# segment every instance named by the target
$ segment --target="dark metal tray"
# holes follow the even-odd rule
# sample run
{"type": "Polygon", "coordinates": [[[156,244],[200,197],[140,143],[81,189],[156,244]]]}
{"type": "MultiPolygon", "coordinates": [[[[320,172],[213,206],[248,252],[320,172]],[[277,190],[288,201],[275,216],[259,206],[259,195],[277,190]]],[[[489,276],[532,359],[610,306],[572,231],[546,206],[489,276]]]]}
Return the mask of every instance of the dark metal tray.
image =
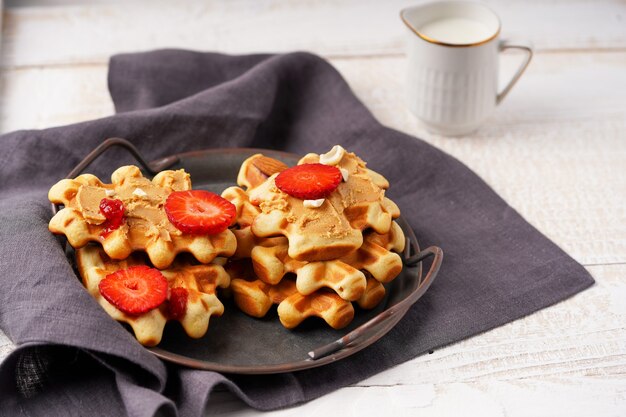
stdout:
{"type": "MultiPolygon", "coordinates": [[[[334,330],[320,320],[314,319],[307,320],[294,330],[287,330],[280,324],[274,308],[265,318],[258,319],[250,317],[239,311],[231,300],[223,299],[225,311],[223,316],[212,318],[207,334],[198,340],[189,338],[178,323],[167,323],[160,346],[148,349],[162,359],[193,368],[240,374],[263,374],[289,372],[320,366],[348,357],[375,342],[392,329],[408,310],[426,291],[434,279],[441,264],[443,255],[440,248],[432,246],[420,252],[415,235],[407,222],[400,218],[398,222],[407,237],[407,245],[402,257],[405,265],[400,275],[386,286],[387,295],[378,307],[369,311],[356,308],[355,318],[349,326],[340,330],[334,330]],[[424,259],[433,257],[428,273],[423,277],[422,264],[424,259]]],[[[240,165],[250,155],[261,152],[268,156],[281,160],[290,165],[295,165],[300,157],[296,155],[263,149],[213,149],[169,156],[148,164],[130,142],[116,137],[105,141],[82,161],[67,177],[72,178],[80,174],[91,162],[108,149],[115,146],[122,146],[135,156],[147,175],[153,175],[160,170],[184,168],[191,176],[194,189],[206,189],[220,194],[227,187],[234,185],[240,165]]],[[[52,211],[56,212],[59,208],[53,204],[52,211]]]]}

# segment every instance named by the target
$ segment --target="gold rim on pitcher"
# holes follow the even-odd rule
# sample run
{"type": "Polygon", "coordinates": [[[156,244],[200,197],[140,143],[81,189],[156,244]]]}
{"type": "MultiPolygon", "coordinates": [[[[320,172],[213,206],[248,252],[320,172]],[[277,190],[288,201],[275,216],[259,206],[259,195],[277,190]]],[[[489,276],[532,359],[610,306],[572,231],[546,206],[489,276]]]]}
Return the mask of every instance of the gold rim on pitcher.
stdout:
{"type": "Polygon", "coordinates": [[[490,9],[487,6],[481,5],[489,10],[496,18],[498,22],[498,27],[494,34],[488,38],[484,40],[478,42],[461,44],[454,44],[440,41],[432,38],[422,33],[417,29],[406,19],[404,15],[409,9],[404,9],[400,11],[400,17],[401,19],[409,29],[419,37],[427,42],[443,46],[452,47],[470,47],[479,46],[487,43],[498,37],[500,33],[501,29],[501,23],[499,17],[490,9]]]}

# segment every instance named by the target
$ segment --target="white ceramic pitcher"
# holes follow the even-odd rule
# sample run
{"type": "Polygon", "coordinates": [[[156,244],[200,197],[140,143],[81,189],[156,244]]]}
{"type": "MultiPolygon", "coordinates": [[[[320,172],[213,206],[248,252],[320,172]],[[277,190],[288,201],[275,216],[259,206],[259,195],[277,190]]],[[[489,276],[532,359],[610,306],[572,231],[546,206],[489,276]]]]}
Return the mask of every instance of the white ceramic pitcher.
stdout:
{"type": "Polygon", "coordinates": [[[489,8],[479,3],[456,1],[447,1],[410,7],[401,11],[401,18],[409,29],[407,93],[409,109],[432,131],[439,134],[455,136],[470,133],[479,127],[508,93],[521,76],[531,60],[533,52],[531,46],[524,44],[513,44],[499,39],[501,25],[498,16],[489,8]],[[519,49],[526,52],[526,58],[504,89],[498,93],[499,53],[506,49],[519,49]],[[475,32],[464,37],[462,24],[451,28],[456,38],[454,42],[446,41],[445,30],[440,39],[433,38],[426,29],[433,26],[433,22],[452,22],[473,21],[483,29],[484,37],[477,40],[475,32]]]}

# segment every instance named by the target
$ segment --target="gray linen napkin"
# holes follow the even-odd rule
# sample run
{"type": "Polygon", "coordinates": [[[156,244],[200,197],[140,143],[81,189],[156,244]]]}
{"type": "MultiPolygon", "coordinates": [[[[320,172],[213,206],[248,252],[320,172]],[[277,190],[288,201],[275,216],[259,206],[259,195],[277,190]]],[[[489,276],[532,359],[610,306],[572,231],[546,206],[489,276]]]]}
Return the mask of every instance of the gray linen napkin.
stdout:
{"type": "MultiPolygon", "coordinates": [[[[0,137],[0,326],[18,347],[0,366],[0,415],[110,415],[153,416],[158,410],[164,415],[200,416],[215,385],[224,384],[254,408],[272,409],[306,401],[362,379],[428,351],[509,322],[575,294],[594,283],[586,270],[533,228],[463,164],[422,141],[380,125],[352,93],[343,79],[327,62],[311,54],[234,56],[173,50],[113,56],[110,63],[109,87],[118,114],[104,119],[38,131],[18,131],[0,137]],[[438,280],[387,336],[354,356],[317,369],[272,376],[227,376],[164,364],[140,346],[124,328],[109,318],[82,288],[57,241],[47,230],[50,213],[46,195],[50,186],[69,172],[85,155],[107,137],[128,137],[149,160],[189,150],[223,147],[253,147],[279,149],[300,154],[325,151],[337,143],[358,154],[391,181],[390,197],[395,200],[424,246],[435,244],[443,248],[446,255],[438,280]]],[[[122,151],[109,153],[89,170],[105,179],[116,166],[133,162],[122,151]]]]}

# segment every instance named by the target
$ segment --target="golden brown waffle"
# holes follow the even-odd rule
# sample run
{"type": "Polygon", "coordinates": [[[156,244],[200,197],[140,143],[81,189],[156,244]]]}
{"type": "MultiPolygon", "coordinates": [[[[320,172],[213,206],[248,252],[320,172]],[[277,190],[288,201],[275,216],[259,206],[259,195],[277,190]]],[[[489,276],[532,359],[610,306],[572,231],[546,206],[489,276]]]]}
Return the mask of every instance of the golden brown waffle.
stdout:
{"type": "MultiPolygon", "coordinates": [[[[278,174],[274,174],[262,183],[248,190],[251,203],[261,209],[250,227],[254,235],[260,237],[286,236],[288,240],[288,253],[291,258],[302,261],[320,261],[340,258],[361,247],[363,240],[362,231],[371,228],[380,234],[388,233],[391,227],[391,221],[400,214],[397,206],[384,195],[388,182],[380,175],[366,168],[365,163],[353,153],[343,152],[341,158],[334,164],[344,172],[344,181],[324,201],[320,207],[312,208],[305,205],[303,200],[290,196],[277,188],[274,181],[278,174]]],[[[309,154],[300,160],[298,164],[319,162],[321,156],[314,154],[309,154]]],[[[240,181],[240,185],[249,185],[259,179],[240,181]]],[[[240,172],[240,177],[246,176],[240,172]]]]}
{"type": "Polygon", "coordinates": [[[163,208],[164,203],[171,192],[191,189],[191,182],[187,173],[183,170],[159,172],[151,181],[143,177],[137,166],[125,166],[116,170],[112,175],[112,184],[104,184],[96,177],[90,174],[81,175],[74,179],[65,179],[60,181],[51,188],[48,195],[51,202],[66,206],[51,219],[49,226],[50,231],[57,234],[64,234],[73,248],[81,248],[91,241],[101,243],[107,255],[114,259],[125,259],[134,251],[145,251],[155,267],[160,269],[168,267],[173,262],[176,255],[181,252],[189,252],[203,263],[209,263],[217,256],[231,256],[236,250],[236,240],[230,229],[215,235],[191,235],[183,233],[170,223],[163,208]],[[123,225],[106,236],[102,235],[106,220],[99,210],[99,203],[104,197],[122,200],[125,210],[125,221],[123,225]]]}
{"type": "Polygon", "coordinates": [[[384,285],[372,277],[369,273],[365,272],[367,283],[366,288],[362,296],[357,300],[357,304],[364,309],[372,309],[376,307],[383,299],[386,293],[384,285]]]}
{"type": "Polygon", "coordinates": [[[288,249],[286,243],[254,247],[251,252],[251,258],[255,272],[259,279],[269,284],[278,284],[286,273],[296,273],[296,280],[297,290],[304,295],[310,294],[322,288],[331,288],[341,297],[346,300],[353,301],[360,299],[366,289],[366,277],[364,272],[369,273],[377,282],[386,283],[394,279],[402,269],[402,260],[398,254],[390,251],[402,252],[405,243],[404,235],[397,223],[393,222],[390,232],[384,235],[379,235],[372,231],[365,233],[363,245],[355,251],[339,259],[326,261],[303,262],[295,260],[288,255],[288,249]]]}
{"type": "Polygon", "coordinates": [[[248,191],[262,183],[272,175],[283,171],[289,167],[282,162],[273,158],[267,157],[261,154],[255,154],[248,158],[242,163],[237,179],[237,184],[242,187],[245,187],[248,191]]]}
{"type": "MultiPolygon", "coordinates": [[[[253,317],[260,318],[265,316],[274,304],[278,305],[277,312],[282,325],[290,329],[296,327],[307,318],[312,316],[321,318],[330,326],[335,329],[343,328],[351,322],[354,316],[354,308],[350,302],[343,299],[331,291],[322,289],[308,295],[299,294],[293,279],[286,278],[274,285],[268,284],[256,278],[249,262],[239,260],[229,262],[226,267],[227,271],[231,276],[231,284],[230,288],[236,305],[245,313],[253,317]]],[[[377,306],[385,296],[385,289],[383,285],[368,274],[366,288],[363,294],[356,302],[361,308],[371,309],[377,306]]]]}
{"type": "MultiPolygon", "coordinates": [[[[344,213],[352,227],[362,230],[371,228],[380,234],[389,233],[392,219],[398,218],[400,214],[398,206],[391,200],[385,196],[385,192],[389,187],[388,181],[380,174],[366,167],[366,163],[353,153],[345,151],[336,166],[348,173],[348,180],[341,183],[335,192],[339,196],[344,208],[344,213]]],[[[299,161],[298,165],[308,163],[319,163],[321,155],[311,153],[306,155],[299,161]]]]}
{"type": "Polygon", "coordinates": [[[259,246],[274,245],[287,242],[286,238],[282,237],[270,238],[261,238],[253,235],[250,227],[255,217],[260,213],[260,209],[250,203],[247,193],[242,189],[238,187],[230,187],[222,192],[221,196],[232,203],[236,209],[235,226],[232,230],[236,238],[237,244],[237,248],[233,256],[235,259],[249,258],[254,247],[259,246]]]}
{"type": "MultiPolygon", "coordinates": [[[[274,304],[278,304],[277,311],[282,324],[291,329],[308,317],[313,316],[323,318],[332,328],[341,328],[349,323],[354,315],[353,300],[362,308],[370,309],[379,304],[385,295],[384,283],[396,277],[402,269],[402,260],[396,252],[402,252],[405,244],[403,231],[391,220],[399,215],[397,207],[383,195],[388,183],[383,177],[366,168],[364,163],[353,154],[343,154],[337,163],[348,172],[347,180],[319,208],[311,209],[304,207],[302,200],[290,197],[276,188],[273,181],[276,176],[286,166],[272,163],[272,159],[258,154],[249,158],[243,163],[238,176],[238,184],[248,191],[233,186],[221,194],[237,208],[236,226],[233,231],[238,243],[237,260],[229,262],[227,269],[232,279],[231,289],[235,302],[242,311],[254,317],[264,317],[274,304]],[[265,221],[271,218],[279,232],[258,233],[259,216],[265,221]],[[304,260],[291,256],[290,249],[300,241],[305,241],[304,260]],[[312,226],[319,218],[320,224],[312,226]]],[[[319,155],[307,155],[300,163],[317,162],[319,155]]]]}
{"type": "MultiPolygon", "coordinates": [[[[89,292],[113,319],[122,322],[128,323],[134,331],[135,336],[140,343],[147,346],[155,346],[160,342],[166,322],[173,319],[168,314],[168,300],[156,308],[140,315],[132,315],[124,313],[106,300],[100,293],[98,285],[107,275],[119,270],[133,266],[146,264],[145,258],[139,254],[134,254],[124,260],[113,260],[97,245],[88,245],[76,250],[77,265],[84,285],[89,292]]],[[[211,316],[221,316],[225,308],[216,296],[216,287],[224,288],[229,286],[230,278],[222,266],[217,264],[195,265],[178,259],[172,267],[161,272],[168,282],[169,288],[185,288],[188,292],[188,297],[186,309],[184,316],[178,320],[188,335],[193,338],[200,338],[206,333],[211,316]]]]}
{"type": "Polygon", "coordinates": [[[305,319],[313,316],[321,318],[333,328],[338,329],[343,328],[351,322],[354,316],[354,309],[351,303],[342,299],[333,292],[322,290],[309,295],[302,295],[297,291],[295,282],[286,278],[276,285],[269,285],[255,278],[248,267],[234,266],[230,264],[226,267],[232,278],[230,287],[236,304],[242,311],[251,316],[260,318],[266,315],[272,305],[278,304],[277,312],[282,325],[289,329],[296,327],[305,319]]]}
{"type": "Polygon", "coordinates": [[[312,262],[300,261],[295,260],[288,255],[288,242],[285,237],[265,238],[258,237],[253,234],[250,226],[255,218],[260,212],[258,208],[250,203],[247,193],[238,187],[230,187],[222,193],[222,197],[234,204],[237,210],[236,224],[240,228],[233,231],[237,239],[237,251],[234,258],[252,258],[257,275],[268,284],[278,284],[285,274],[291,272],[297,273],[298,290],[304,294],[309,294],[323,287],[329,287],[333,289],[343,298],[347,300],[357,300],[365,290],[366,282],[364,274],[353,267],[337,260],[312,262]]]}
{"type": "MultiPolygon", "coordinates": [[[[394,221],[388,233],[381,235],[372,230],[368,231],[360,248],[339,259],[309,262],[293,259],[288,252],[288,242],[285,237],[261,238],[254,235],[250,227],[261,210],[249,201],[248,193],[236,186],[223,191],[222,196],[234,204],[237,209],[236,224],[238,228],[234,232],[237,238],[237,258],[246,258],[251,257],[256,274],[263,282],[272,285],[278,284],[286,273],[295,273],[298,292],[305,295],[310,294],[324,287],[331,288],[344,299],[350,301],[359,300],[365,293],[367,282],[365,273],[368,273],[381,283],[388,282],[397,276],[402,268],[401,258],[390,250],[401,252],[404,248],[404,233],[394,221]]],[[[259,185],[259,177],[248,178],[245,174],[249,168],[245,168],[259,155],[255,155],[244,162],[238,177],[240,182],[244,182],[248,187],[253,189],[259,185]]],[[[364,305],[372,304],[364,301],[364,305]]]]}

